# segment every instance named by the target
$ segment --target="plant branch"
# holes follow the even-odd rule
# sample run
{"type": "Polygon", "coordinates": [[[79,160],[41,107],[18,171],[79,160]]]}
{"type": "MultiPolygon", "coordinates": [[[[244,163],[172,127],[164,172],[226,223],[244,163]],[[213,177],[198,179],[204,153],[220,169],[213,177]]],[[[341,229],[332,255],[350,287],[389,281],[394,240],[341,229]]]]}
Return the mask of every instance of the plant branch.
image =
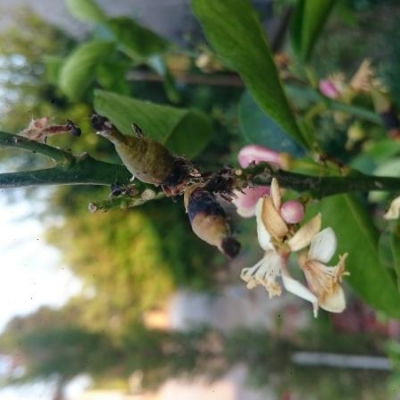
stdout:
{"type": "Polygon", "coordinates": [[[11,147],[29,151],[33,153],[37,153],[48,157],[52,159],[59,165],[67,165],[74,162],[75,158],[72,154],[64,150],[59,149],[33,140],[28,139],[22,136],[7,133],[0,131],[0,147],[11,147]]]}
{"type": "Polygon", "coordinates": [[[109,185],[113,184],[120,185],[128,185],[131,175],[127,169],[121,165],[112,164],[96,160],[85,153],[76,157],[71,155],[72,159],[67,165],[57,166],[52,168],[30,171],[17,172],[0,174],[0,188],[12,188],[34,186],[57,185],[62,185],[66,184],[73,185],[80,185],[84,184],[93,185],[109,185]]]}
{"type": "Polygon", "coordinates": [[[270,185],[272,178],[276,178],[282,187],[294,190],[300,192],[308,192],[316,198],[322,198],[327,196],[351,192],[388,191],[395,192],[400,190],[400,178],[372,176],[359,173],[348,176],[338,177],[340,176],[315,176],[307,175],[276,169],[265,163],[260,163],[243,170],[243,178],[248,182],[252,182],[261,185],[270,185]]]}
{"type": "MultiPolygon", "coordinates": [[[[18,148],[41,154],[51,158],[56,162],[56,166],[52,168],[30,171],[17,172],[0,174],[0,188],[11,188],[32,186],[59,185],[67,184],[72,185],[129,185],[131,176],[128,170],[122,165],[117,165],[96,160],[85,153],[76,157],[68,152],[16,135],[0,132],[0,146],[18,148]]],[[[358,173],[346,176],[318,176],[306,175],[277,169],[266,163],[260,163],[242,170],[242,174],[236,178],[239,185],[254,184],[269,185],[274,177],[278,179],[280,186],[301,192],[309,192],[313,196],[317,198],[343,193],[352,192],[385,191],[400,191],[400,178],[371,176],[358,173]]],[[[138,188],[141,193],[148,185],[137,182],[138,188]]]]}

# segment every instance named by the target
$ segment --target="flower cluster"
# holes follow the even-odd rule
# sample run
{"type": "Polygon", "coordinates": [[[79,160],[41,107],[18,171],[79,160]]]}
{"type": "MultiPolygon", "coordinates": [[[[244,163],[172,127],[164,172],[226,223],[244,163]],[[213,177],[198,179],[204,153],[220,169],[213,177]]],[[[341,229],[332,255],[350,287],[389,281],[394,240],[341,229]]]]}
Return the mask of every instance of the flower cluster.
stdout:
{"type": "Polygon", "coordinates": [[[382,84],[376,77],[371,65],[371,61],[367,59],[363,61],[353,77],[347,83],[344,75],[340,73],[333,74],[326,79],[319,81],[319,89],[322,94],[329,98],[336,99],[340,99],[346,101],[350,101],[353,96],[361,92],[370,92],[374,89],[380,88],[380,91],[384,89],[382,84]]]}
{"type": "Polygon", "coordinates": [[[277,280],[280,276],[283,287],[288,291],[312,303],[315,317],[319,307],[331,312],[342,312],[345,307],[345,299],[343,291],[340,285],[343,276],[347,274],[345,270],[345,261],[347,254],[339,257],[339,263],[335,266],[326,265],[331,259],[336,251],[337,243],[336,237],[332,228],[326,228],[321,231],[321,214],[316,215],[299,229],[297,222],[292,224],[285,218],[282,206],[281,193],[277,180],[273,178],[269,194],[264,196],[258,200],[256,207],[257,230],[259,243],[265,252],[264,256],[257,264],[250,268],[244,268],[241,273],[241,278],[247,282],[247,287],[251,289],[258,285],[264,286],[268,292],[270,297],[281,295],[282,289],[277,280]],[[292,278],[288,269],[288,262],[290,254],[298,251],[297,261],[306,278],[307,286],[292,278]]]}

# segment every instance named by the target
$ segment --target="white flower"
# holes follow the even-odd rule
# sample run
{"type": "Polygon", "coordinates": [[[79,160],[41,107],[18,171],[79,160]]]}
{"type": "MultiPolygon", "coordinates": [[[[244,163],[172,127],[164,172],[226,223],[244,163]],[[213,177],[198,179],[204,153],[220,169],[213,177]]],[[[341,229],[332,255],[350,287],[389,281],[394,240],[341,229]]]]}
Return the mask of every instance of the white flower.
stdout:
{"type": "Polygon", "coordinates": [[[256,209],[257,229],[259,245],[266,251],[264,257],[256,264],[252,267],[243,269],[241,273],[241,279],[247,282],[247,287],[251,289],[258,285],[264,286],[268,292],[270,297],[279,296],[282,292],[282,288],[276,279],[280,277],[286,290],[310,302],[314,305],[314,313],[318,308],[318,298],[305,286],[291,277],[286,267],[287,259],[292,251],[297,251],[309,245],[312,239],[320,229],[321,217],[319,214],[294,233],[292,232],[293,228],[284,221],[280,213],[281,197],[278,182],[274,179],[271,184],[271,196],[265,196],[258,201],[256,209]]]}
{"type": "Polygon", "coordinates": [[[400,215],[400,196],[398,197],[397,197],[392,201],[390,206],[388,210],[384,215],[383,218],[387,219],[388,220],[394,219],[398,219],[400,215]]]}
{"type": "Polygon", "coordinates": [[[332,228],[326,228],[313,237],[309,250],[300,254],[298,261],[305,275],[309,288],[315,295],[318,299],[318,305],[325,310],[338,313],[343,311],[346,305],[344,294],[340,284],[343,275],[349,274],[345,270],[345,261],[347,253],[339,257],[339,263],[334,267],[325,265],[332,259],[337,247],[337,241],[336,236],[332,228]]]}

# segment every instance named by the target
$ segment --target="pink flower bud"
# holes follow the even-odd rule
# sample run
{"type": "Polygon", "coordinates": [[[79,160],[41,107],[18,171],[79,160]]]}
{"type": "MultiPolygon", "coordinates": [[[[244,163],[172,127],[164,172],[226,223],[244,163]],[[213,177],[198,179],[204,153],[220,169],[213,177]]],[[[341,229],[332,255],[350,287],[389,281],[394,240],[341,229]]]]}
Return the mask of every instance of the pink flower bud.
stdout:
{"type": "Polygon", "coordinates": [[[240,164],[242,168],[246,168],[251,162],[267,162],[275,164],[280,165],[280,153],[262,146],[258,145],[249,145],[244,147],[239,151],[238,155],[238,159],[240,164]]]}
{"type": "Polygon", "coordinates": [[[304,215],[304,208],[302,204],[298,201],[296,200],[290,200],[283,203],[280,209],[280,212],[281,216],[285,221],[286,222],[290,224],[294,224],[298,223],[303,219],[304,215]]]}
{"type": "Polygon", "coordinates": [[[235,190],[234,193],[237,198],[233,198],[232,203],[237,207],[237,213],[241,216],[245,218],[249,218],[255,216],[255,210],[257,202],[261,197],[265,195],[270,193],[269,187],[265,186],[258,186],[260,187],[248,188],[243,189],[243,192],[235,190]]]}
{"type": "Polygon", "coordinates": [[[328,80],[321,80],[319,83],[319,89],[322,94],[329,98],[335,99],[339,97],[340,97],[340,92],[336,86],[333,81],[326,79],[328,80]]]}

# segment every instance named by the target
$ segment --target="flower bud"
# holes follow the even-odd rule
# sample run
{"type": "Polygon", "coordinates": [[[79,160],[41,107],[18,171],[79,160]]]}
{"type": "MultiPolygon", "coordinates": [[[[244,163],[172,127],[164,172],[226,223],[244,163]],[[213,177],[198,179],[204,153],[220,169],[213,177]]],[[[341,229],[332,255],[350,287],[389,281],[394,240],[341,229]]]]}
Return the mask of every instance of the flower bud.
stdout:
{"type": "Polygon", "coordinates": [[[236,206],[237,212],[241,217],[248,218],[255,216],[255,210],[257,202],[261,197],[269,193],[269,187],[265,186],[258,186],[260,187],[245,188],[241,191],[235,190],[234,193],[235,197],[232,199],[232,203],[236,206]]]}
{"type": "Polygon", "coordinates": [[[302,221],[302,220],[304,216],[304,207],[299,201],[295,200],[288,200],[281,205],[280,212],[281,216],[284,220],[286,222],[290,224],[296,224],[302,221]]]}
{"type": "Polygon", "coordinates": [[[280,164],[280,153],[262,146],[258,145],[249,145],[244,147],[239,151],[238,156],[239,163],[241,167],[246,168],[250,163],[255,162],[255,163],[262,162],[267,162],[275,164],[279,166],[280,164]]]}
{"type": "Polygon", "coordinates": [[[326,80],[321,80],[319,83],[319,89],[322,94],[327,97],[332,99],[336,99],[340,97],[341,94],[334,82],[328,79],[324,79],[326,80]]]}
{"type": "MultiPolygon", "coordinates": [[[[282,168],[287,167],[290,161],[289,159],[289,155],[285,153],[280,153],[265,147],[258,145],[249,145],[242,148],[238,154],[238,159],[241,167],[246,168],[251,163],[266,162],[274,164],[282,168]]],[[[259,186],[261,187],[246,188],[241,191],[233,191],[235,196],[231,202],[236,206],[238,214],[244,218],[248,218],[255,215],[255,210],[258,199],[264,195],[269,193],[269,187],[265,186],[259,186]]]]}
{"type": "Polygon", "coordinates": [[[233,258],[239,253],[241,246],[239,242],[231,235],[231,230],[226,213],[222,207],[217,201],[214,195],[199,185],[193,185],[185,191],[185,205],[189,218],[193,232],[201,239],[209,244],[217,247],[223,254],[229,258],[233,258]]]}

